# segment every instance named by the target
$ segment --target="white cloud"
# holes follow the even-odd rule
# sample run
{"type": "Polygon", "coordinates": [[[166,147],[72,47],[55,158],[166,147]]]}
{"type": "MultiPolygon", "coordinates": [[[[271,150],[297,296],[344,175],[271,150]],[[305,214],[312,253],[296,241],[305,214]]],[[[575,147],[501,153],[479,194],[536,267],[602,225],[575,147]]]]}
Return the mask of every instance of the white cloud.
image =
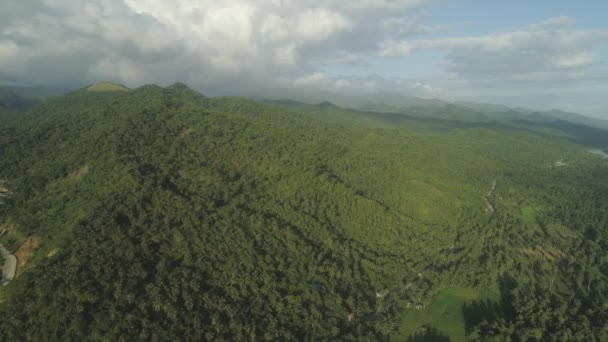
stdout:
{"type": "Polygon", "coordinates": [[[338,91],[339,91],[351,88],[352,87],[352,83],[346,79],[340,78],[334,82],[333,88],[338,91]]]}
{"type": "MultiPolygon", "coordinates": [[[[356,1],[353,1],[350,5],[351,8],[355,10],[371,10],[375,9],[386,10],[399,10],[415,8],[423,5],[429,3],[429,1],[419,0],[360,0],[356,1]]],[[[341,0],[332,0],[329,2],[340,4],[344,2],[341,0]]]]}
{"type": "Polygon", "coordinates": [[[578,75],[586,69],[601,67],[596,57],[598,49],[603,45],[608,45],[608,30],[584,30],[562,29],[561,27],[573,24],[573,19],[566,17],[557,17],[510,31],[474,36],[406,40],[400,41],[387,40],[380,44],[377,51],[378,55],[391,57],[400,56],[406,58],[421,51],[432,50],[442,51],[445,55],[441,66],[447,74],[456,75],[472,84],[494,85],[499,86],[511,83],[520,83],[520,86],[533,87],[544,82],[557,82],[553,85],[561,86],[566,82],[570,83],[581,78],[569,76],[578,71],[578,75]]]}
{"type": "Polygon", "coordinates": [[[319,86],[323,86],[328,80],[327,76],[324,73],[320,72],[314,72],[314,73],[297,78],[294,82],[294,85],[298,86],[309,87],[314,86],[318,87],[319,86]]]}
{"type": "Polygon", "coordinates": [[[0,39],[0,61],[6,60],[13,59],[18,56],[19,47],[18,46],[15,42],[11,41],[1,41],[0,39]]]}
{"type": "Polygon", "coordinates": [[[261,37],[262,41],[271,42],[279,42],[284,40],[289,37],[288,23],[285,19],[278,16],[279,15],[270,14],[263,21],[259,33],[261,37]]]}
{"type": "Polygon", "coordinates": [[[469,36],[450,36],[450,28],[463,24],[448,22],[429,26],[427,5],[442,0],[363,0],[348,2],[341,0],[84,0],[30,0],[12,1],[0,11],[0,82],[43,84],[81,85],[104,79],[134,86],[150,82],[166,85],[175,81],[184,81],[196,88],[221,93],[251,93],[260,89],[260,83],[269,89],[288,86],[350,93],[396,91],[411,95],[448,96],[466,91],[483,93],[490,89],[507,92],[513,89],[561,87],[579,84],[606,84],[608,72],[603,64],[601,47],[608,43],[608,30],[576,30],[576,20],[566,16],[551,18],[510,30],[469,36]],[[432,75],[413,80],[404,75],[397,77],[376,77],[370,66],[382,64],[382,59],[406,59],[421,52],[431,50],[442,56],[432,75]],[[335,70],[351,70],[355,68],[368,71],[349,75],[347,71],[337,76],[335,70]]]}
{"type": "Polygon", "coordinates": [[[569,26],[575,23],[577,21],[573,18],[568,16],[561,16],[549,18],[537,23],[528,26],[529,28],[534,29],[548,29],[565,26],[569,26]]]}
{"type": "Polygon", "coordinates": [[[415,82],[413,85],[418,88],[422,88],[425,92],[434,96],[439,96],[441,92],[441,88],[433,85],[429,83],[419,82],[415,82]]]}
{"type": "Polygon", "coordinates": [[[412,11],[433,0],[365,0],[351,3],[335,0],[320,2],[313,0],[174,0],[92,0],[88,1],[46,0],[33,0],[12,4],[6,12],[0,13],[0,40],[5,48],[0,57],[0,77],[23,83],[52,84],[62,82],[85,84],[104,76],[133,86],[146,82],[165,84],[178,80],[192,80],[193,85],[227,89],[234,80],[239,80],[234,86],[234,92],[258,87],[259,82],[280,84],[282,79],[293,79],[318,71],[320,66],[357,63],[372,54],[377,38],[393,35],[397,38],[426,32],[420,11],[412,11]]]}
{"type": "Polygon", "coordinates": [[[338,13],[322,9],[313,9],[305,11],[296,17],[295,31],[299,37],[303,38],[306,41],[314,41],[312,42],[322,41],[341,32],[350,30],[353,26],[344,16],[338,13]]]}
{"type": "Polygon", "coordinates": [[[405,57],[410,56],[413,52],[415,47],[410,43],[406,41],[396,42],[392,41],[388,41],[383,44],[379,51],[379,55],[385,57],[405,57]]]}
{"type": "Polygon", "coordinates": [[[379,91],[379,83],[375,80],[362,78],[346,78],[342,77],[333,80],[327,88],[329,90],[339,93],[356,94],[360,94],[371,93],[379,91]]]}
{"type": "Polygon", "coordinates": [[[280,65],[293,65],[296,63],[297,55],[297,51],[295,45],[291,44],[289,45],[276,48],[276,62],[280,65]]]}
{"type": "Polygon", "coordinates": [[[584,52],[580,53],[576,53],[569,55],[564,55],[557,58],[556,59],[555,65],[559,67],[575,67],[586,66],[591,64],[595,62],[595,53],[591,52],[584,52]]]}

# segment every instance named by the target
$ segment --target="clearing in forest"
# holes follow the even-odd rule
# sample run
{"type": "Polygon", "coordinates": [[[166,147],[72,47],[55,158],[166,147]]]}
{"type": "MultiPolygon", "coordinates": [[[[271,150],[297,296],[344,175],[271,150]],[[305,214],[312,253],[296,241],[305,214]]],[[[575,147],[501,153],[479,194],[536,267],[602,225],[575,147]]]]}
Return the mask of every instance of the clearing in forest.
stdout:
{"type": "Polygon", "coordinates": [[[500,298],[500,294],[497,286],[479,288],[478,289],[466,287],[449,287],[441,289],[431,300],[431,304],[421,311],[414,308],[406,309],[404,308],[401,315],[401,321],[398,331],[393,335],[391,340],[398,341],[406,341],[412,336],[418,334],[427,337],[423,333],[423,327],[429,326],[440,334],[449,338],[450,342],[466,342],[465,319],[463,312],[464,305],[480,300],[494,302],[499,302],[500,298]]]}
{"type": "Polygon", "coordinates": [[[535,248],[522,248],[521,251],[522,253],[530,258],[542,259],[548,262],[553,262],[558,261],[562,259],[572,257],[560,249],[549,247],[543,248],[538,246],[535,248]]]}
{"type": "Polygon", "coordinates": [[[428,325],[437,330],[441,334],[449,337],[452,342],[466,341],[465,328],[465,322],[463,314],[463,306],[471,301],[480,299],[481,295],[479,290],[471,288],[457,287],[449,287],[441,290],[434,296],[430,304],[424,310],[408,309],[404,309],[401,318],[401,322],[397,334],[393,336],[393,340],[398,341],[406,341],[411,336],[415,334],[420,334],[424,326],[428,325]]]}
{"type": "Polygon", "coordinates": [[[71,180],[79,181],[83,176],[87,174],[89,170],[89,166],[87,164],[79,169],[73,171],[68,174],[67,178],[71,180]]]}
{"type": "Polygon", "coordinates": [[[122,85],[112,83],[108,82],[99,82],[101,83],[96,83],[91,85],[87,87],[87,91],[94,92],[114,92],[118,91],[123,92],[128,92],[131,90],[130,89],[122,85]]]}
{"type": "Polygon", "coordinates": [[[449,223],[460,216],[460,203],[456,200],[447,195],[441,190],[435,186],[426,182],[416,180],[412,180],[407,182],[403,188],[402,193],[403,198],[402,200],[403,210],[414,218],[423,222],[432,223],[449,223]]]}
{"type": "Polygon", "coordinates": [[[535,223],[536,221],[536,216],[537,210],[531,206],[526,206],[521,209],[521,218],[524,223],[535,223]]]}

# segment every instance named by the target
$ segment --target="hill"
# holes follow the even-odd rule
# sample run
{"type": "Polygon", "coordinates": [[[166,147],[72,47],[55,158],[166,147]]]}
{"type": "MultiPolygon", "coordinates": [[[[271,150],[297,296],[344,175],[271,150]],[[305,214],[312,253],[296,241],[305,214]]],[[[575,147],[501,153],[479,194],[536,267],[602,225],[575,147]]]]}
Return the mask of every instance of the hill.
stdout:
{"type": "Polygon", "coordinates": [[[0,111],[13,112],[24,111],[29,109],[37,105],[40,101],[35,99],[24,97],[20,95],[12,90],[8,88],[0,88],[0,111]]]}
{"type": "Polygon", "coordinates": [[[113,83],[107,82],[99,82],[86,87],[87,91],[94,92],[128,92],[129,88],[125,87],[125,86],[113,83]]]}
{"type": "Polygon", "coordinates": [[[11,193],[0,206],[0,242],[18,258],[18,277],[0,290],[0,340],[17,340],[397,340],[441,338],[453,340],[602,340],[608,338],[605,277],[608,212],[608,162],[569,139],[502,123],[453,120],[346,110],[327,102],[310,106],[288,103],[302,108],[294,110],[241,98],[208,98],[180,83],[166,88],[150,85],[127,91],[88,91],[87,87],[49,100],[3,125],[0,141],[0,176],[2,188],[11,193]]]}

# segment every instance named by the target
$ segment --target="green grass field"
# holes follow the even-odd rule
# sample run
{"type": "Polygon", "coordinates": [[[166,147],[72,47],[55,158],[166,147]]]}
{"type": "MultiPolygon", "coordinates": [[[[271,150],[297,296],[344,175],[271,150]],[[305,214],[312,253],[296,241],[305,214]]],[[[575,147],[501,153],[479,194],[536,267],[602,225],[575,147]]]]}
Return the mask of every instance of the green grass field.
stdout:
{"type": "Polygon", "coordinates": [[[128,92],[130,91],[130,89],[122,85],[112,83],[108,82],[99,82],[101,83],[96,83],[88,87],[87,88],[88,91],[93,92],[113,92],[117,91],[128,92]]]}
{"type": "Polygon", "coordinates": [[[484,297],[488,299],[494,299],[498,296],[492,291],[480,291],[476,289],[457,287],[451,287],[440,290],[438,294],[433,297],[431,304],[423,310],[409,309],[405,309],[402,315],[400,325],[397,334],[393,336],[393,340],[398,341],[406,341],[409,336],[420,332],[423,325],[429,325],[438,330],[441,334],[449,336],[451,342],[466,341],[465,330],[465,325],[463,313],[463,305],[474,300],[478,300],[484,297]]]}
{"type": "Polygon", "coordinates": [[[536,221],[536,213],[537,213],[536,209],[531,206],[526,206],[521,209],[521,213],[522,215],[521,217],[523,222],[528,224],[537,222],[536,221]]]}

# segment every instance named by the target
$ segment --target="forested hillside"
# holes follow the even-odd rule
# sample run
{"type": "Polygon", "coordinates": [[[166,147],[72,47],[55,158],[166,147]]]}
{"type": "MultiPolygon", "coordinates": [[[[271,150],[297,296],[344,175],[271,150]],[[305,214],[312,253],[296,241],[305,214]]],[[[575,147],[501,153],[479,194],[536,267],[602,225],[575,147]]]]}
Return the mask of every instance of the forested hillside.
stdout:
{"type": "Polygon", "coordinates": [[[571,136],[536,131],[498,122],[464,123],[442,118],[425,119],[409,117],[403,120],[345,111],[327,104],[317,109],[293,110],[240,98],[208,98],[179,83],[167,88],[150,85],[133,90],[113,88],[83,89],[46,101],[32,110],[0,120],[0,187],[12,193],[0,202],[0,242],[19,258],[18,277],[0,290],[0,341],[91,340],[330,341],[424,341],[428,340],[521,341],[608,340],[608,256],[608,160],[591,154],[571,136]]]}

